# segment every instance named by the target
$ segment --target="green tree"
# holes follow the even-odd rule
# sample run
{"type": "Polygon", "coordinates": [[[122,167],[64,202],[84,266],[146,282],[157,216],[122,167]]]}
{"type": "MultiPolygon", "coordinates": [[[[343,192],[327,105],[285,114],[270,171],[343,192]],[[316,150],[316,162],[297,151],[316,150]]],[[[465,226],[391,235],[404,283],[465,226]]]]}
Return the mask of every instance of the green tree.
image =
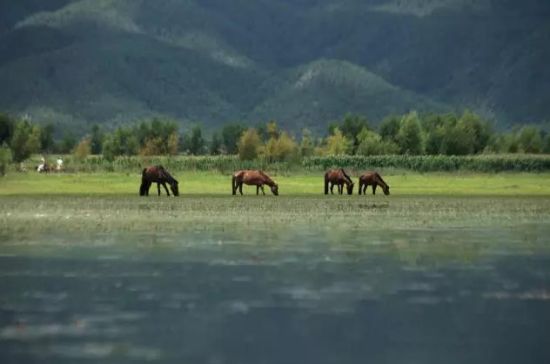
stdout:
{"type": "Polygon", "coordinates": [[[369,123],[367,119],[363,116],[352,114],[346,114],[340,125],[339,129],[342,133],[347,139],[351,143],[349,153],[354,154],[359,144],[358,136],[360,132],[364,129],[370,129],[369,123]]]}
{"type": "Polygon", "coordinates": [[[261,140],[259,134],[255,128],[248,128],[242,135],[239,140],[238,145],[238,153],[241,160],[252,160],[256,159],[259,153],[261,146],[261,140]]]}
{"type": "Polygon", "coordinates": [[[399,147],[395,143],[386,140],[382,140],[382,137],[377,133],[366,128],[364,128],[358,135],[359,144],[357,149],[356,154],[361,155],[374,155],[393,154],[397,154],[399,151],[399,147]]]}
{"type": "Polygon", "coordinates": [[[227,124],[223,127],[221,132],[222,136],[222,141],[225,148],[227,154],[238,154],[238,143],[242,135],[247,129],[247,128],[242,125],[238,123],[230,123],[232,124],[227,124]]]}
{"type": "Polygon", "coordinates": [[[329,135],[326,139],[324,153],[324,154],[329,155],[341,155],[349,153],[350,149],[352,148],[352,144],[342,133],[339,128],[336,128],[333,135],[329,135]]]}
{"type": "Polygon", "coordinates": [[[60,146],[60,152],[66,154],[71,153],[75,146],[77,142],[75,137],[73,133],[69,131],[65,133],[61,141],[60,146]]]}
{"type": "Polygon", "coordinates": [[[313,155],[314,154],[315,146],[313,137],[311,131],[307,129],[303,129],[302,132],[302,137],[299,149],[300,149],[300,155],[303,157],[308,157],[313,155]]]}
{"type": "Polygon", "coordinates": [[[101,153],[104,136],[104,134],[101,129],[102,128],[98,125],[96,124],[92,126],[90,140],[91,154],[97,155],[101,153]]]}
{"type": "Polygon", "coordinates": [[[267,160],[271,162],[278,161],[287,161],[292,160],[297,158],[298,154],[298,147],[296,143],[286,132],[281,132],[283,133],[272,134],[272,137],[268,141],[263,149],[263,153],[267,160]]]}
{"type": "Polygon", "coordinates": [[[380,135],[384,141],[389,141],[394,143],[398,143],[397,138],[401,124],[401,119],[397,116],[391,116],[384,118],[379,127],[380,135]]]}
{"type": "Polygon", "coordinates": [[[55,147],[55,143],[53,135],[55,129],[53,124],[49,123],[48,124],[44,126],[41,130],[40,137],[40,150],[44,152],[49,153],[53,152],[55,147]]]}
{"type": "Polygon", "coordinates": [[[12,153],[9,147],[4,143],[4,144],[0,145],[0,176],[4,176],[6,173],[7,168],[10,163],[11,163],[12,159],[12,153]]]}
{"type": "Polygon", "coordinates": [[[424,149],[422,135],[422,131],[419,118],[417,112],[413,111],[403,117],[401,121],[401,125],[397,137],[398,145],[402,154],[418,155],[423,153],[424,149]]]}
{"type": "Polygon", "coordinates": [[[519,132],[517,136],[517,140],[519,149],[525,153],[540,153],[543,149],[543,139],[541,135],[540,131],[537,127],[533,126],[524,126],[519,132]]]}
{"type": "Polygon", "coordinates": [[[277,124],[276,121],[272,120],[266,124],[266,129],[267,137],[276,139],[279,138],[279,137],[281,133],[277,124]]]}
{"type": "Polygon", "coordinates": [[[29,158],[31,154],[39,152],[40,148],[40,128],[36,126],[33,127],[28,121],[20,121],[16,123],[10,145],[12,152],[12,158],[14,162],[19,163],[29,158]]]}
{"type": "Polygon", "coordinates": [[[472,153],[476,154],[482,152],[485,148],[491,136],[492,132],[491,128],[488,122],[484,120],[482,120],[480,116],[466,109],[457,123],[457,128],[461,129],[461,133],[468,136],[471,146],[463,146],[463,149],[468,149],[472,153]]]}
{"type": "Polygon", "coordinates": [[[451,128],[455,127],[457,120],[456,115],[451,113],[443,115],[435,114],[427,114],[422,120],[422,125],[425,135],[425,152],[431,155],[446,154],[446,141],[447,135],[451,128]]]}
{"type": "Polygon", "coordinates": [[[189,152],[193,155],[199,155],[203,154],[205,143],[204,139],[202,136],[202,130],[200,126],[196,126],[192,128],[188,146],[189,152]]]}
{"type": "Polygon", "coordinates": [[[137,154],[139,147],[138,139],[132,129],[121,127],[116,129],[113,133],[107,134],[104,140],[102,152],[105,159],[112,161],[116,157],[122,155],[127,155],[129,156],[137,154]]]}
{"type": "Polygon", "coordinates": [[[2,113],[0,113],[0,146],[4,143],[8,143],[11,139],[14,132],[16,121],[9,116],[9,115],[2,113]]]}
{"type": "Polygon", "coordinates": [[[209,147],[209,154],[212,155],[218,155],[222,153],[222,149],[223,145],[222,139],[219,132],[215,132],[212,134],[212,138],[209,147]]]}
{"type": "Polygon", "coordinates": [[[550,154],[550,134],[546,134],[544,138],[543,145],[543,153],[550,154]]]}

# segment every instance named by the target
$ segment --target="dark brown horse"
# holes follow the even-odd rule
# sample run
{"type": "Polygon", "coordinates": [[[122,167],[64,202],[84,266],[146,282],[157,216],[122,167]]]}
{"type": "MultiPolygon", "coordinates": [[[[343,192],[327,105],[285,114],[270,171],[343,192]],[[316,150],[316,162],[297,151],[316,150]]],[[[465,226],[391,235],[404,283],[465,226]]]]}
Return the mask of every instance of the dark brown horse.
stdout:
{"type": "Polygon", "coordinates": [[[148,196],[150,187],[152,183],[157,183],[158,195],[160,196],[161,192],[160,187],[161,184],[163,186],[168,196],[171,196],[165,183],[168,183],[172,192],[174,196],[179,196],[178,181],[172,177],[164,167],[160,165],[156,166],[151,166],[143,169],[142,174],[142,180],[140,188],[140,196],[148,196]]]}
{"type": "Polygon", "coordinates": [[[388,184],[383,180],[379,173],[375,172],[367,172],[359,177],[359,195],[366,193],[367,186],[372,186],[372,192],[374,196],[377,186],[381,187],[385,195],[390,195],[390,188],[388,184]]]}
{"type": "Polygon", "coordinates": [[[243,183],[249,185],[255,185],[257,196],[259,193],[260,188],[264,196],[265,194],[263,185],[267,185],[270,186],[271,191],[274,195],[278,196],[278,185],[267,175],[263,171],[259,170],[241,170],[234,173],[232,177],[232,194],[236,195],[237,189],[241,195],[243,194],[242,189],[243,183]]]}
{"type": "Polygon", "coordinates": [[[330,185],[330,193],[333,194],[333,189],[334,185],[337,185],[339,194],[343,194],[343,186],[346,185],[348,195],[352,195],[353,191],[354,184],[350,177],[346,173],[341,167],[340,169],[335,169],[327,171],[324,176],[324,193],[328,195],[329,189],[329,183],[330,185]]]}

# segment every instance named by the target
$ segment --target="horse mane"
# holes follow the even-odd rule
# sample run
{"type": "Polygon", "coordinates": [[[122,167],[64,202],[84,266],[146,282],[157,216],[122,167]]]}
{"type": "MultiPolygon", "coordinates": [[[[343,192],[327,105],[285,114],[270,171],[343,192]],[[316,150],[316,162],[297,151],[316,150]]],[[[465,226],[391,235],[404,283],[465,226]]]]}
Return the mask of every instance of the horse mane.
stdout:
{"type": "Polygon", "coordinates": [[[347,175],[343,168],[340,168],[340,169],[344,176],[348,181],[349,183],[353,183],[349,175],[347,175]]]}
{"type": "Polygon", "coordinates": [[[169,183],[178,183],[178,182],[162,165],[158,165],[157,167],[159,170],[169,183]]]}
{"type": "Polygon", "coordinates": [[[271,186],[272,185],[276,183],[266,174],[261,170],[258,170],[258,173],[264,177],[268,182],[267,184],[271,186]]]}
{"type": "Polygon", "coordinates": [[[384,186],[385,189],[388,186],[387,183],[386,183],[378,172],[374,172],[375,175],[380,181],[384,186]]]}

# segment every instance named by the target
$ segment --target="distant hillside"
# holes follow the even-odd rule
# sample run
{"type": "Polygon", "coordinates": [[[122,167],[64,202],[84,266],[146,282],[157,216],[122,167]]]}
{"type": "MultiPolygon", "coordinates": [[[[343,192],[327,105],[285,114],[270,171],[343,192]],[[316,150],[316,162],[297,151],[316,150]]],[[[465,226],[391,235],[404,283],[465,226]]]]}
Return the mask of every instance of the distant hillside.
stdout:
{"type": "Polygon", "coordinates": [[[0,110],[29,115],[39,121],[53,121],[79,130],[92,123],[118,124],[153,115],[164,115],[181,121],[183,125],[196,121],[212,127],[228,121],[242,120],[251,123],[273,119],[288,127],[323,130],[328,122],[348,112],[363,113],[375,122],[387,114],[418,110],[448,110],[468,107],[496,120],[502,125],[514,122],[540,122],[550,120],[550,72],[546,65],[550,52],[550,3],[537,0],[514,1],[466,0],[295,0],[235,2],[223,0],[21,0],[0,2],[0,110]]]}
{"type": "Polygon", "coordinates": [[[422,111],[441,111],[449,108],[428,99],[390,84],[380,77],[359,66],[344,61],[328,60],[320,60],[285,72],[277,84],[273,87],[272,95],[260,104],[252,111],[250,119],[257,120],[269,120],[272,115],[278,115],[277,119],[281,125],[292,129],[297,120],[301,126],[314,130],[324,131],[325,121],[338,120],[346,111],[365,115],[371,120],[380,120],[387,115],[406,112],[415,109],[422,111]]]}

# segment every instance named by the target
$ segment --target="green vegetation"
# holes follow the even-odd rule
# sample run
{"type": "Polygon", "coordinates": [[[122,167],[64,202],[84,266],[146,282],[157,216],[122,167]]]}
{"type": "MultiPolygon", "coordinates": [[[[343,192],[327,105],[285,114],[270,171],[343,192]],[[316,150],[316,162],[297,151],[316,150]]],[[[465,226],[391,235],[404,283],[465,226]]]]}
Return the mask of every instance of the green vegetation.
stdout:
{"type": "Polygon", "coordinates": [[[449,171],[460,170],[483,171],[548,171],[548,158],[544,156],[524,155],[524,153],[549,153],[550,135],[535,126],[526,126],[515,131],[500,133],[493,131],[489,123],[470,111],[465,111],[462,115],[450,114],[432,114],[420,115],[415,112],[386,118],[376,131],[364,116],[348,114],[331,124],[325,137],[316,137],[307,129],[303,130],[299,139],[273,121],[249,129],[237,123],[227,125],[213,133],[210,141],[204,137],[201,127],[196,125],[188,132],[181,133],[174,121],[155,118],[141,122],[134,126],[121,126],[110,132],[104,131],[97,125],[77,143],[70,132],[56,142],[51,134],[55,131],[51,125],[41,127],[26,120],[19,120],[0,114],[0,144],[11,150],[11,158],[3,157],[3,170],[10,159],[19,166],[33,153],[73,153],[73,160],[70,168],[74,171],[119,170],[122,165],[129,169],[140,168],[142,164],[163,160],[160,156],[171,156],[163,164],[167,166],[176,165],[176,169],[228,170],[245,168],[271,168],[271,164],[283,164],[285,168],[294,167],[325,169],[330,167],[373,168],[396,168],[420,171],[449,171]],[[213,158],[191,159],[179,158],[178,154],[197,156],[211,154],[213,158]],[[235,161],[234,151],[242,162],[235,161]],[[503,155],[512,152],[518,155],[503,155]],[[93,152],[96,156],[87,158],[93,152]]]}
{"type": "MultiPolygon", "coordinates": [[[[510,173],[492,174],[466,173],[428,173],[424,174],[389,172],[382,175],[391,188],[391,195],[418,195],[428,196],[437,195],[462,196],[484,195],[505,196],[527,196],[531,195],[550,196],[550,173],[510,173]]],[[[131,173],[77,173],[73,174],[55,173],[48,174],[26,173],[10,173],[0,181],[0,196],[21,195],[112,195],[137,196],[141,177],[138,168],[131,173]]],[[[230,174],[181,170],[172,170],[173,174],[180,181],[180,192],[183,196],[204,195],[231,195],[230,174]]],[[[290,173],[283,169],[279,172],[267,170],[279,185],[281,196],[298,196],[302,195],[319,196],[323,194],[323,173],[290,173]]],[[[255,188],[244,186],[245,195],[255,195],[255,188]]],[[[376,195],[376,201],[388,201],[386,197],[376,195]]],[[[156,196],[156,185],[152,185],[150,193],[156,196]]],[[[356,197],[370,200],[370,187],[366,197],[356,197]]],[[[354,180],[358,177],[357,173],[350,172],[354,180]]]]}

